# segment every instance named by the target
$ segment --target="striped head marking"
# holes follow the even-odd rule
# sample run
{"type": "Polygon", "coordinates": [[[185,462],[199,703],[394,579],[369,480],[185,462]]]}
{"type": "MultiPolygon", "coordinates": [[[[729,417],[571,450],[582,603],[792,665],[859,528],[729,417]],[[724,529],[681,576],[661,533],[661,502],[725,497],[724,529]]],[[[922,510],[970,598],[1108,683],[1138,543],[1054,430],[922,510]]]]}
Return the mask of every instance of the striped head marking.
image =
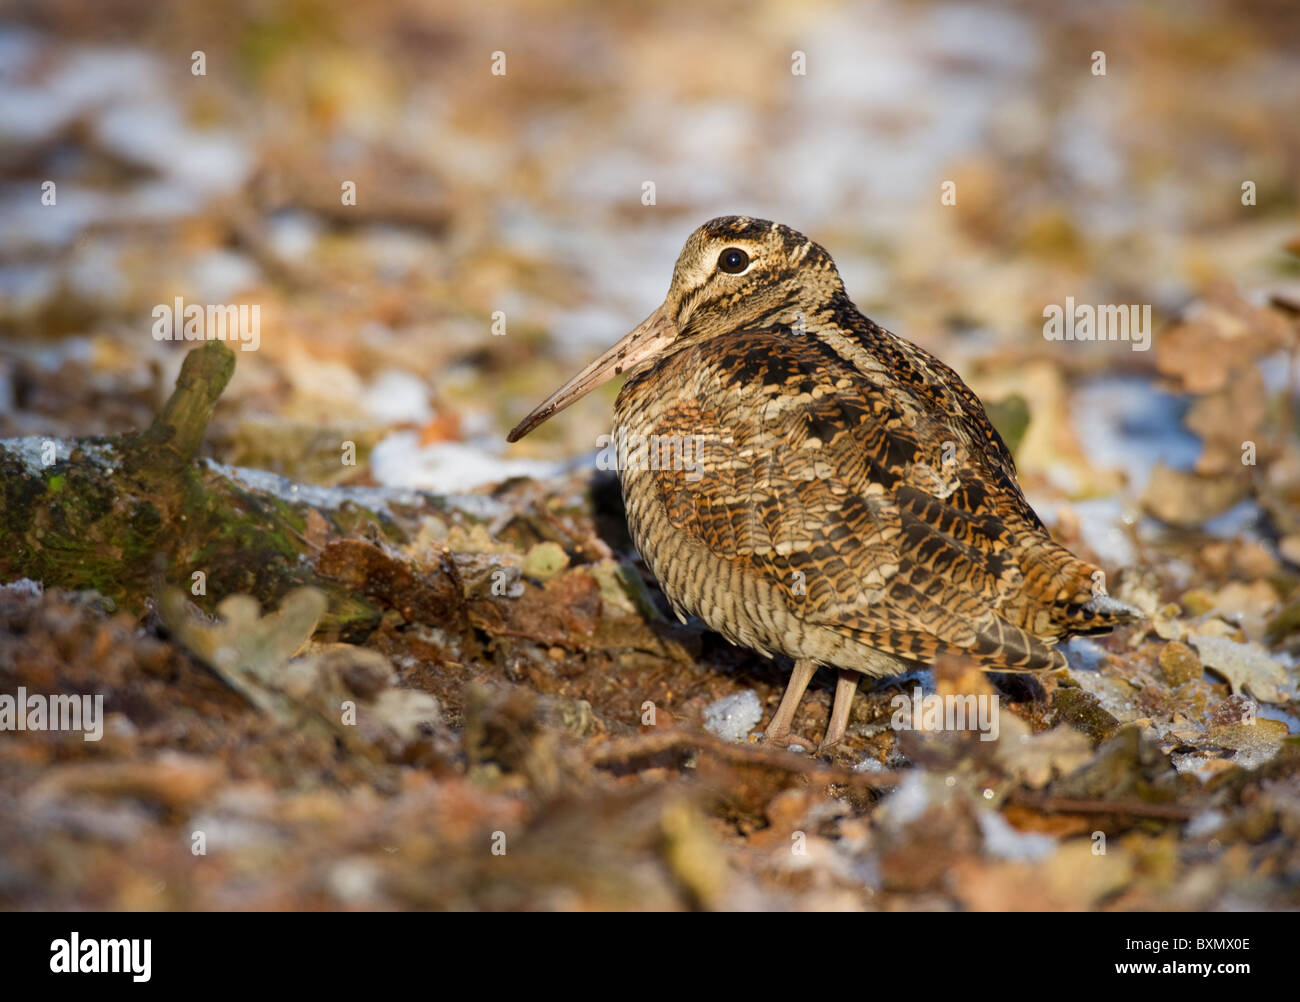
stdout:
{"type": "Polygon", "coordinates": [[[678,257],[665,302],[631,332],[532,411],[507,437],[515,442],[544,421],[612,377],[627,374],[690,341],[726,335],[749,326],[778,324],[793,326],[822,309],[844,289],[833,261],[825,249],[785,225],[746,216],[723,216],[708,221],[691,234],[678,257]]]}
{"type": "Polygon", "coordinates": [[[746,216],[725,216],[710,220],[691,234],[678,258],[664,308],[684,336],[710,336],[734,330],[765,317],[781,321],[783,313],[808,312],[844,288],[830,255],[819,245],[785,225],[746,216]]]}

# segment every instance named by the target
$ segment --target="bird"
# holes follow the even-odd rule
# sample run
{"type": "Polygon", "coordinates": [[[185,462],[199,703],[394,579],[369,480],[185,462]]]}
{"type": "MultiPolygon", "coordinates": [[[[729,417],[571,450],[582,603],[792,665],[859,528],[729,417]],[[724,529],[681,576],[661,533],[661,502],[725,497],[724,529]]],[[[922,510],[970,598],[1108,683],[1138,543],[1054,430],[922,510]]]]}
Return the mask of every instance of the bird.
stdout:
{"type": "Polygon", "coordinates": [[[851,301],[832,257],[823,247],[790,227],[748,215],[711,218],[689,236],[676,262],[666,299],[646,319],[529,413],[506,437],[512,443],[616,375],[627,377],[616,399],[612,437],[631,538],[679,619],[694,616],[735,645],[793,660],[790,681],[762,739],[770,745],[812,747],[790,728],[807,686],[820,666],[838,671],[830,719],[818,754],[830,753],[845,737],[859,680],[901,675],[945,656],[966,657],[984,670],[1037,671],[1066,664],[1057,642],[1070,636],[1103,633],[1141,617],[1141,612],[1105,593],[1103,572],[1053,539],[1019,487],[1014,458],[978,398],[955,371],[928,351],[872,322],[851,301]]]}

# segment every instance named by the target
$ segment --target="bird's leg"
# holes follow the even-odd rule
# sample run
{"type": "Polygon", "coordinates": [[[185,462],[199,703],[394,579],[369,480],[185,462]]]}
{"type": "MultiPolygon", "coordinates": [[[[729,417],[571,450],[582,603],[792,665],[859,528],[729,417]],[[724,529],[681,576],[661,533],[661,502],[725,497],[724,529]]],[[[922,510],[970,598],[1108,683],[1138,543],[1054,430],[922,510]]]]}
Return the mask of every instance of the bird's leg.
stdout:
{"type": "Polygon", "coordinates": [[[819,755],[828,752],[844,738],[850,716],[852,701],[860,679],[860,672],[840,668],[838,677],[830,721],[823,741],[817,750],[819,755]]]}
{"type": "Polygon", "coordinates": [[[764,743],[786,746],[796,742],[811,747],[807,742],[790,732],[791,723],[806,690],[817,668],[814,662],[804,659],[795,659],[793,671],[779,706],[764,734],[764,743]]]}

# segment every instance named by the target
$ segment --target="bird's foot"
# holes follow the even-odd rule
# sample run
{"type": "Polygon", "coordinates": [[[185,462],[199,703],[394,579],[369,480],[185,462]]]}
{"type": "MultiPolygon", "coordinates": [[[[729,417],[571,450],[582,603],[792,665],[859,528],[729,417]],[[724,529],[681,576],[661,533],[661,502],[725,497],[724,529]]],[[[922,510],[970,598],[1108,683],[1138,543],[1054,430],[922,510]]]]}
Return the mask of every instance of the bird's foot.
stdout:
{"type": "Polygon", "coordinates": [[[777,732],[769,729],[763,736],[762,743],[791,750],[796,747],[801,748],[805,751],[811,751],[817,744],[792,731],[777,732]]]}

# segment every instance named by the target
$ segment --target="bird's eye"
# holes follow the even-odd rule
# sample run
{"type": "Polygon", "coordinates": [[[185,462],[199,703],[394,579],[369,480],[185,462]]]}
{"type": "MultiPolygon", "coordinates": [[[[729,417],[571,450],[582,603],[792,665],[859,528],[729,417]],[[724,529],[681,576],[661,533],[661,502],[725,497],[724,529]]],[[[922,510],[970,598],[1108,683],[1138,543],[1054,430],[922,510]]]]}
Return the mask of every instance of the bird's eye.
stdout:
{"type": "Polygon", "coordinates": [[[737,248],[727,248],[721,252],[718,262],[718,269],[729,274],[738,274],[742,272],[749,266],[750,258],[746,252],[737,248]]]}

